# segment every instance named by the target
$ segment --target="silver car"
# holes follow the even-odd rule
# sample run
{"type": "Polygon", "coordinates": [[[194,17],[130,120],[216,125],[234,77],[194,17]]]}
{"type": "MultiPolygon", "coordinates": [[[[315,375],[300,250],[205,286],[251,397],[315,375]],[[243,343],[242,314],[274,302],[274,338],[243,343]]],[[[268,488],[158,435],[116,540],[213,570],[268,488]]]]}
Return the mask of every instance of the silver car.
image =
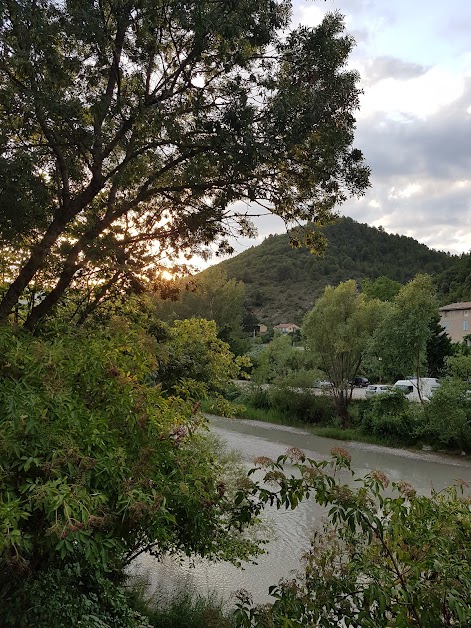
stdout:
{"type": "Polygon", "coordinates": [[[369,385],[366,390],[365,395],[367,398],[379,394],[386,393],[392,390],[393,386],[389,385],[378,384],[374,385],[369,385]]]}

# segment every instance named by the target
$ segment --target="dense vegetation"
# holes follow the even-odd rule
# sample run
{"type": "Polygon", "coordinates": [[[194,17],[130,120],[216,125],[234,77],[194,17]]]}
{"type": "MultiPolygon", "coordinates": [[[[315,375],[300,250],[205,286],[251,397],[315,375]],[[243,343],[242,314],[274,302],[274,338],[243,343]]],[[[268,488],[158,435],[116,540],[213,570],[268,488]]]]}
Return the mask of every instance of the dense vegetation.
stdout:
{"type": "Polygon", "coordinates": [[[239,370],[225,344],[217,339],[214,322],[182,321],[173,328],[158,327],[158,338],[138,325],[115,320],[104,329],[62,330],[59,336],[33,339],[26,333],[7,328],[1,329],[0,437],[0,602],[3,620],[9,626],[71,625],[86,621],[87,626],[103,625],[84,618],[87,611],[112,625],[135,626],[131,616],[120,615],[126,607],[122,594],[111,581],[123,579],[123,569],[140,553],[182,552],[238,562],[258,550],[254,543],[240,535],[240,529],[250,521],[250,508],[241,516],[243,501],[234,504],[224,468],[205,437],[204,420],[198,411],[198,402],[239,370]],[[73,622],[67,612],[68,605],[75,606],[73,622]],[[74,580],[82,582],[80,587],[71,587],[74,580]]]}
{"type": "Polygon", "coordinates": [[[289,420],[296,420],[332,428],[353,428],[359,438],[373,437],[388,444],[416,445],[420,443],[456,451],[470,452],[471,398],[468,391],[471,372],[470,348],[465,343],[453,345],[437,322],[438,304],[432,278],[428,275],[419,275],[399,289],[392,299],[388,289],[395,286],[386,281],[370,282],[366,292],[359,292],[353,279],[334,287],[328,285],[304,320],[301,340],[291,335],[281,335],[262,345],[261,338],[254,339],[250,355],[253,362],[251,389],[245,386],[242,392],[230,394],[230,398],[248,404],[249,412],[289,420]],[[441,377],[442,386],[432,394],[420,386],[416,387],[415,398],[422,403],[412,403],[399,390],[354,404],[352,383],[359,374],[367,374],[373,382],[394,382],[398,379],[441,377]],[[317,392],[327,392],[328,396],[311,393],[317,382],[317,392]],[[386,288],[385,301],[375,297],[386,288]]]}
{"type": "MultiPolygon", "coordinates": [[[[415,499],[408,486],[394,499],[382,497],[386,479],[371,473],[356,492],[340,484],[337,471],[348,468],[348,453],[336,449],[328,461],[310,461],[297,449],[276,461],[258,459],[256,476],[238,468],[208,435],[200,404],[211,395],[227,413],[236,408],[219,393],[252,364],[246,356],[235,357],[225,339],[242,354],[244,285],[213,269],[193,291],[191,284],[172,312],[162,306],[162,258],[231,251],[229,236],[255,234],[245,204],[269,208],[287,224],[330,225],[339,204],[369,187],[369,170],[353,142],[359,94],[357,74],[347,68],[353,43],[339,14],[328,14],[317,27],[289,29],[290,1],[156,0],[9,0],[0,4],[0,501],[0,623],[8,628],[38,627],[143,628],[171,625],[231,625],[305,625],[305,621],[343,620],[403,626],[406,620],[418,626],[469,624],[469,501],[451,488],[444,496],[415,499]],[[184,598],[166,609],[154,608],[127,588],[126,567],[144,551],[159,559],[165,552],[241,564],[262,551],[263,542],[251,533],[265,505],[291,509],[310,495],[331,510],[327,550],[310,558],[305,580],[294,588],[279,585],[272,609],[257,609],[242,598],[233,618],[184,598]],[[335,557],[335,570],[323,570],[326,555],[335,557]],[[285,475],[285,464],[297,470],[296,476],[285,475]],[[444,528],[445,512],[457,515],[444,528]]],[[[405,282],[418,272],[449,272],[454,259],[346,219],[324,231],[334,242],[325,258],[294,254],[286,239],[270,238],[261,246],[266,256],[242,272],[252,307],[262,307],[297,275],[305,278],[300,290],[282,294],[299,309],[271,312],[298,320],[326,282],[387,276],[389,280],[368,283],[359,298],[352,282],[344,293],[358,315],[350,332],[360,331],[351,364],[356,364],[370,330],[369,305],[386,294],[393,315],[405,282]],[[387,248],[392,237],[402,246],[387,248]]],[[[459,379],[470,370],[465,353],[449,363],[450,381],[413,426],[404,399],[376,400],[352,418],[379,433],[399,433],[466,449],[470,440],[467,385],[459,379]]],[[[318,372],[318,360],[282,342],[269,345],[254,370],[286,386],[267,395],[285,412],[301,397],[289,394],[295,371],[299,384],[318,372]]],[[[303,396],[297,414],[315,421],[338,417],[328,399],[303,396]]],[[[322,252],[326,242],[324,232],[308,228],[290,232],[291,242],[322,252]]],[[[425,307],[411,364],[423,368],[430,315],[425,307]]],[[[337,359],[350,335],[344,333],[333,357],[337,359]]],[[[340,315],[338,331],[352,320],[340,315]]]]}
{"type": "Polygon", "coordinates": [[[271,326],[283,322],[293,322],[300,324],[304,315],[322,293],[326,285],[336,286],[340,282],[353,279],[360,283],[366,279],[373,280],[382,276],[403,284],[410,280],[418,273],[427,273],[437,278],[441,303],[471,299],[469,256],[458,257],[432,250],[410,237],[388,234],[384,230],[359,223],[347,217],[341,217],[337,222],[322,229],[328,241],[328,246],[323,256],[312,255],[308,250],[290,247],[289,235],[270,235],[263,243],[219,264],[228,275],[243,282],[246,287],[248,308],[255,313],[259,321],[271,326]]]}
{"type": "Polygon", "coordinates": [[[350,470],[350,456],[343,448],[332,449],[333,461],[321,463],[308,459],[301,450],[292,450],[276,461],[265,459],[258,461],[267,486],[263,498],[279,507],[312,493],[318,502],[328,507],[327,521],[323,530],[317,531],[304,558],[304,567],[300,576],[283,581],[270,589],[276,601],[271,605],[255,606],[247,594],[240,596],[237,615],[239,626],[259,628],[321,626],[326,628],[343,625],[353,628],[376,628],[416,626],[422,628],[439,628],[445,626],[468,626],[471,620],[470,547],[471,522],[469,497],[463,497],[461,484],[429,497],[418,496],[410,484],[401,481],[393,484],[388,494],[389,478],[379,470],[372,471],[363,478],[357,478],[353,488],[342,483],[335,474],[340,469],[350,470]],[[286,476],[283,465],[288,459],[297,470],[297,475],[286,476]],[[333,466],[334,474],[326,473],[329,463],[333,466]]]}
{"type": "Polygon", "coordinates": [[[448,303],[465,301],[471,301],[471,255],[463,255],[449,268],[441,273],[436,277],[437,289],[442,298],[443,304],[448,303]]]}
{"type": "MultiPolygon", "coordinates": [[[[245,203],[260,202],[290,224],[312,220],[324,225],[335,214],[335,206],[351,196],[363,193],[369,183],[369,172],[360,150],[354,147],[355,112],[359,102],[358,74],[346,68],[354,40],[345,32],[341,14],[328,14],[316,28],[295,28],[282,35],[290,25],[290,2],[248,0],[244,2],[155,0],[53,1],[13,0],[0,5],[0,238],[5,248],[3,266],[8,284],[0,300],[0,321],[5,322],[27,288],[40,287],[43,299],[33,304],[24,325],[33,331],[78,285],[92,303],[111,292],[139,290],[152,284],[161,257],[207,251],[209,244],[230,252],[229,235],[253,235],[253,226],[245,210],[245,203]]],[[[305,237],[313,247],[316,239],[305,237]]]]}

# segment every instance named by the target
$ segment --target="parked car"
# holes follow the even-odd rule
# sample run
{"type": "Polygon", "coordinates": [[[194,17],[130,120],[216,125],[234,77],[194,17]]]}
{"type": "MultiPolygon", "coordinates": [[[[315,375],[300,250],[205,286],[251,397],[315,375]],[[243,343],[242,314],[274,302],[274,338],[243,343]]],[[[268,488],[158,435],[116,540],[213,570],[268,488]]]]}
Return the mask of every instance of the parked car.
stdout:
{"type": "Polygon", "coordinates": [[[350,386],[355,387],[360,387],[365,388],[369,385],[369,381],[367,378],[363,377],[356,377],[349,381],[350,386]]]}
{"type": "Polygon", "coordinates": [[[326,380],[316,380],[318,381],[314,382],[314,388],[319,388],[324,390],[327,389],[332,389],[332,385],[333,386],[331,382],[326,380]]]}
{"type": "Polygon", "coordinates": [[[369,385],[366,390],[365,395],[368,398],[373,396],[379,394],[387,393],[393,389],[393,386],[389,385],[378,384],[376,385],[369,385]]]}

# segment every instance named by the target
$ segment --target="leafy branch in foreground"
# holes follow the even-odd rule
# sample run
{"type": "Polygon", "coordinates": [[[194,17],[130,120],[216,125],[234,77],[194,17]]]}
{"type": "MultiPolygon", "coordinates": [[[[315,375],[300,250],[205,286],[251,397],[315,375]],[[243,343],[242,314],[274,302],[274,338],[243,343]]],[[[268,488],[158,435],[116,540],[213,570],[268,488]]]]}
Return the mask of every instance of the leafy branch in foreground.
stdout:
{"type": "Polygon", "coordinates": [[[263,504],[269,503],[279,508],[294,508],[299,500],[312,494],[318,503],[327,507],[324,528],[315,532],[310,548],[304,557],[304,570],[299,576],[270,587],[270,594],[276,599],[272,605],[254,606],[247,592],[240,592],[236,616],[238,626],[264,628],[344,625],[351,628],[407,627],[438,628],[444,626],[469,626],[471,621],[471,499],[463,493],[470,486],[463,482],[427,497],[417,495],[412,486],[405,482],[394,483],[387,493],[388,479],[381,471],[373,471],[363,478],[355,478],[357,488],[342,484],[336,471],[350,471],[350,458],[346,451],[336,447],[331,461],[316,462],[295,449],[274,461],[267,459],[258,459],[257,473],[264,471],[262,482],[254,486],[253,493],[263,504]],[[286,462],[295,467],[296,473],[289,476],[284,473],[286,462]]]}
{"type": "MultiPolygon", "coordinates": [[[[238,507],[233,506],[234,481],[207,437],[205,420],[198,411],[199,402],[211,385],[237,374],[238,369],[227,346],[217,338],[215,324],[207,321],[183,321],[159,343],[138,327],[117,319],[104,330],[66,330],[58,337],[35,339],[21,330],[0,328],[0,606],[9,626],[38,625],[34,613],[40,610],[32,594],[43,580],[61,597],[61,586],[73,604],[70,582],[77,571],[77,604],[81,605],[80,596],[96,598],[102,586],[123,578],[123,569],[144,550],[158,557],[167,551],[239,563],[262,552],[259,542],[241,533],[255,518],[238,522],[238,507]]],[[[63,625],[67,618],[63,613],[51,625],[63,625]]]]}

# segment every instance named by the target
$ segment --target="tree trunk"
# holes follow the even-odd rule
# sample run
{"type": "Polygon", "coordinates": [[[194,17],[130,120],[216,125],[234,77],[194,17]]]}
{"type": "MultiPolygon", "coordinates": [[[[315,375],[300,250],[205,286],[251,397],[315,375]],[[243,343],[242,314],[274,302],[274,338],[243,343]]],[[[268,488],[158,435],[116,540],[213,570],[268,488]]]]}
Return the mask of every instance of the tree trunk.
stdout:
{"type": "Polygon", "coordinates": [[[25,322],[24,327],[32,332],[41,320],[46,317],[58,302],[70,284],[75,274],[83,264],[77,262],[80,254],[103,230],[110,226],[115,218],[114,214],[109,214],[83,234],[73,247],[64,263],[62,272],[56,285],[49,293],[42,302],[33,308],[25,322]]]}
{"type": "Polygon", "coordinates": [[[32,331],[36,328],[37,324],[46,316],[57,303],[69,285],[78,269],[80,268],[80,264],[74,263],[78,257],[79,251],[78,251],[74,261],[69,259],[56,285],[40,303],[32,309],[23,326],[27,330],[32,331]]]}
{"type": "Polygon", "coordinates": [[[11,284],[0,303],[0,323],[5,323],[24,290],[44,263],[50,251],[60,236],[64,231],[67,224],[77,216],[83,208],[87,206],[101,190],[104,184],[104,180],[101,174],[96,174],[90,183],[74,200],[70,202],[68,209],[64,209],[54,218],[40,242],[33,248],[30,257],[26,263],[21,269],[15,281],[11,284]]]}
{"type": "Polygon", "coordinates": [[[0,322],[5,323],[10,313],[17,303],[21,295],[36,273],[42,266],[50,250],[59,237],[68,221],[68,219],[64,214],[54,219],[41,241],[33,249],[29,259],[20,271],[16,279],[9,287],[0,304],[0,322]]]}
{"type": "Polygon", "coordinates": [[[342,428],[345,429],[349,428],[351,424],[351,418],[348,411],[348,394],[347,390],[339,389],[335,395],[334,393],[334,398],[336,407],[342,422],[342,428]]]}
{"type": "Polygon", "coordinates": [[[77,326],[82,325],[90,314],[93,313],[103,300],[105,296],[112,287],[120,278],[122,274],[121,270],[116,272],[108,282],[107,282],[99,289],[95,299],[88,304],[83,310],[79,317],[77,322],[77,326]]]}

